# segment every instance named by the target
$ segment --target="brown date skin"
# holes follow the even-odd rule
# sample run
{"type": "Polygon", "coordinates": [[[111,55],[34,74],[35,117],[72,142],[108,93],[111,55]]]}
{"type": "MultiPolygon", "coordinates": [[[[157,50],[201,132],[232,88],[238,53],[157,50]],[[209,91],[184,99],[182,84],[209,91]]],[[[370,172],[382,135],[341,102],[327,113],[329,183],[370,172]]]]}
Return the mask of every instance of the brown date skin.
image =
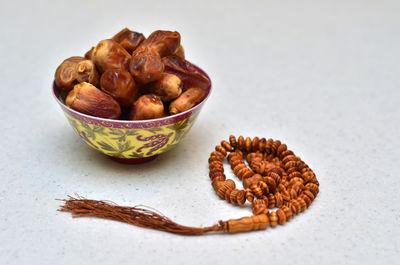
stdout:
{"type": "Polygon", "coordinates": [[[133,120],[143,120],[159,118],[164,117],[164,107],[160,97],[157,96],[153,94],[145,94],[147,95],[143,95],[136,100],[132,107],[130,114],[130,119],[133,120]]]}
{"type": "Polygon", "coordinates": [[[111,96],[103,92],[91,84],[84,82],[74,86],[73,90],[70,91],[65,101],[67,106],[81,113],[97,117],[111,119],[118,119],[121,114],[121,108],[117,101],[112,98],[111,96]]]}
{"type": "Polygon", "coordinates": [[[183,112],[193,107],[199,103],[205,98],[206,94],[206,90],[200,88],[194,87],[188,89],[184,92],[176,99],[172,102],[171,103],[169,107],[169,111],[171,114],[175,114],[183,112]]]}
{"type": "Polygon", "coordinates": [[[110,39],[106,39],[99,42],[95,48],[92,55],[93,56],[93,60],[100,71],[103,72],[110,69],[117,69],[128,70],[131,56],[121,45],[114,41],[110,39]]]}
{"type": "Polygon", "coordinates": [[[95,49],[95,47],[92,47],[90,50],[85,53],[85,58],[89,60],[93,60],[93,53],[95,49]]]}
{"type": "Polygon", "coordinates": [[[140,33],[132,31],[127,28],[124,28],[111,39],[115,41],[118,43],[124,48],[128,51],[129,54],[133,54],[132,53],[145,39],[144,35],[140,33]]]}
{"type": "Polygon", "coordinates": [[[157,30],[158,31],[155,31],[143,42],[141,46],[145,46],[150,47],[156,51],[160,56],[162,58],[166,56],[174,54],[174,53],[180,45],[180,40],[181,38],[179,33],[177,32],[157,30]]]}
{"type": "Polygon", "coordinates": [[[92,84],[97,87],[99,84],[99,79],[100,77],[98,72],[93,61],[89,60],[84,60],[75,65],[75,70],[76,78],[78,82],[79,83],[83,82],[87,82],[92,84]]]}
{"type": "Polygon", "coordinates": [[[164,65],[165,71],[167,73],[175,74],[182,80],[183,84],[183,91],[191,87],[197,87],[206,90],[210,87],[211,83],[209,79],[203,74],[193,65],[188,61],[181,58],[175,55],[172,55],[167,57],[161,58],[164,65]]]}
{"type": "Polygon", "coordinates": [[[101,90],[110,95],[120,103],[122,107],[127,107],[131,106],[133,102],[138,98],[139,89],[130,73],[128,71],[120,70],[106,70],[102,75],[100,81],[101,90]]]}
{"type": "Polygon", "coordinates": [[[147,89],[152,93],[159,96],[163,102],[168,102],[176,98],[182,93],[182,89],[183,85],[181,80],[180,79],[180,78],[175,75],[166,73],[163,73],[160,79],[150,84],[149,85],[147,89]]]}
{"type": "Polygon", "coordinates": [[[148,47],[144,47],[136,49],[133,53],[131,61],[129,66],[129,70],[132,75],[137,83],[142,84],[147,84],[154,81],[158,80],[161,76],[164,70],[164,65],[161,60],[160,56],[152,49],[148,47]]]}
{"type": "Polygon", "coordinates": [[[183,46],[181,45],[179,45],[175,51],[173,55],[175,55],[182,59],[185,59],[185,55],[183,46]]]}
{"type": "Polygon", "coordinates": [[[55,82],[60,91],[66,92],[73,88],[76,83],[77,83],[75,70],[76,64],[86,59],[78,56],[74,56],[67,59],[63,61],[57,69],[55,73],[55,82]]]}

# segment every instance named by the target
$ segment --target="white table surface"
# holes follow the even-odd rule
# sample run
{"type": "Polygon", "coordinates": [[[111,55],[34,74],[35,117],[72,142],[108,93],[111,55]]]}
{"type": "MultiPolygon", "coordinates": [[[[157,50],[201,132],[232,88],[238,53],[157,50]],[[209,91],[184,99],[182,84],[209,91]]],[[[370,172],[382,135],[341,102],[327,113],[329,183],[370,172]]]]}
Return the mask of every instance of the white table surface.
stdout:
{"type": "Polygon", "coordinates": [[[180,1],[97,1],[0,1],[0,114],[1,118],[0,239],[0,264],[295,264],[400,264],[400,150],[400,1],[394,1],[180,1]],[[62,60],[73,55],[81,55],[100,40],[112,36],[124,26],[148,34],[157,29],[179,30],[189,60],[202,67],[212,78],[214,90],[191,131],[177,148],[147,164],[132,166],[119,164],[90,149],[75,135],[50,92],[55,69],[62,60]],[[283,226],[263,231],[233,235],[214,235],[195,237],[182,236],[144,229],[117,222],[89,218],[72,219],[70,214],[56,211],[61,202],[55,200],[76,192],[93,199],[109,199],[123,205],[145,204],[156,208],[179,223],[192,226],[209,225],[221,220],[251,215],[251,209],[236,207],[218,199],[211,187],[208,176],[207,159],[216,144],[231,134],[280,139],[315,170],[320,184],[320,193],[310,208],[283,226]]]}

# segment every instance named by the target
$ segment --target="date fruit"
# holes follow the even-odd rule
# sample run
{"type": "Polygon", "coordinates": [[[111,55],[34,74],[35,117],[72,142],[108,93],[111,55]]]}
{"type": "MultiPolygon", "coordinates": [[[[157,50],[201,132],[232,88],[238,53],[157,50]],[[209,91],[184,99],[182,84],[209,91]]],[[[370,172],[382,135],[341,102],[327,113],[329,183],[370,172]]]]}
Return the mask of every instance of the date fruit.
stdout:
{"type": "Polygon", "coordinates": [[[117,69],[128,70],[131,56],[121,45],[114,41],[109,39],[107,39],[99,42],[97,46],[94,49],[92,56],[93,56],[93,60],[101,72],[111,69],[117,69]]]}
{"type": "Polygon", "coordinates": [[[163,65],[164,63],[165,72],[177,75],[181,79],[183,83],[184,90],[185,90],[191,87],[197,87],[206,90],[210,87],[211,84],[209,79],[205,75],[198,71],[196,67],[188,61],[181,58],[175,55],[162,58],[163,65]]]}
{"type": "Polygon", "coordinates": [[[144,35],[140,33],[132,31],[127,28],[124,28],[111,39],[115,41],[118,43],[124,48],[131,54],[145,39],[144,35]]]}
{"type": "Polygon", "coordinates": [[[205,97],[207,93],[204,89],[194,87],[188,89],[184,92],[176,99],[172,102],[171,103],[169,107],[169,111],[171,114],[175,114],[183,112],[193,107],[202,101],[205,97]]]}
{"type": "Polygon", "coordinates": [[[121,108],[117,101],[107,94],[98,89],[90,83],[82,82],[82,83],[75,85],[73,89],[69,92],[65,101],[67,106],[79,112],[89,115],[102,118],[113,119],[118,119],[121,114],[121,108]]]}
{"type": "Polygon", "coordinates": [[[67,59],[62,62],[60,66],[59,65],[55,73],[55,82],[58,88],[62,91],[68,91],[73,88],[76,83],[77,83],[76,78],[76,74],[75,70],[76,64],[86,59],[78,56],[74,56],[67,59]]]}
{"type": "Polygon", "coordinates": [[[133,120],[144,120],[151,119],[160,118],[164,116],[164,107],[160,97],[157,96],[153,94],[147,94],[138,98],[135,103],[134,103],[130,113],[130,119],[133,120]]]}
{"type": "Polygon", "coordinates": [[[75,69],[76,79],[79,83],[83,82],[87,82],[92,84],[97,87],[99,83],[99,79],[100,77],[98,72],[93,61],[89,60],[84,60],[78,63],[77,62],[75,69]]]}
{"type": "Polygon", "coordinates": [[[128,71],[120,70],[106,70],[102,75],[100,81],[101,90],[110,95],[120,103],[122,107],[127,107],[131,106],[133,102],[138,98],[139,89],[136,85],[134,79],[128,71]]]}
{"type": "Polygon", "coordinates": [[[153,83],[149,84],[149,91],[154,94],[159,96],[163,102],[168,102],[176,98],[182,93],[182,89],[183,85],[181,79],[175,75],[166,73],[163,73],[160,79],[156,81],[153,83]]]}
{"type": "Polygon", "coordinates": [[[136,81],[140,84],[146,84],[158,80],[161,76],[164,70],[164,65],[161,60],[160,56],[152,49],[148,47],[144,47],[139,49],[139,48],[133,52],[132,57],[129,68],[130,72],[136,81]]]}

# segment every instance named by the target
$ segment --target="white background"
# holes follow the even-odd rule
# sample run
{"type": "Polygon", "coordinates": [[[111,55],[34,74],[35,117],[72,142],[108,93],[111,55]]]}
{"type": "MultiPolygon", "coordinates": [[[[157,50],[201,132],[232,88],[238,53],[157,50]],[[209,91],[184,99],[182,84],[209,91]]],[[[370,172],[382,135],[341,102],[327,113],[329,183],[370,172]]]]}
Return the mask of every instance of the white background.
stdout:
{"type": "Polygon", "coordinates": [[[295,264],[399,264],[400,240],[400,168],[399,164],[400,146],[400,6],[399,1],[204,1],[8,1],[0,2],[0,115],[1,119],[0,186],[0,264],[295,264]],[[136,166],[121,165],[88,148],[74,133],[51,94],[51,84],[56,67],[67,57],[81,55],[100,40],[112,36],[125,26],[148,35],[157,28],[180,31],[188,59],[203,68],[211,76],[214,90],[191,131],[178,147],[150,163],[136,166]],[[109,199],[123,205],[145,204],[156,208],[179,223],[192,226],[211,225],[218,221],[250,215],[251,209],[236,207],[218,199],[211,187],[208,176],[207,159],[214,146],[231,134],[280,139],[314,169],[320,182],[320,193],[310,208],[283,226],[253,233],[188,237],[164,233],[99,219],[72,219],[70,214],[57,212],[60,202],[55,200],[76,192],[93,199],[109,199]]]}

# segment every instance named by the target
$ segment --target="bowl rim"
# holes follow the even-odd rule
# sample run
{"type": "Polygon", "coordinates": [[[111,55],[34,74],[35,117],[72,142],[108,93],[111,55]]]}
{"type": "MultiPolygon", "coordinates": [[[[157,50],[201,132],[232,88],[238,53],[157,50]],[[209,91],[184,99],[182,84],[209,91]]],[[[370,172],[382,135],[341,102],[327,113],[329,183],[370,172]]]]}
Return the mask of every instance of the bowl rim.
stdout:
{"type": "Polygon", "coordinates": [[[196,69],[207,77],[210,82],[210,84],[207,90],[207,94],[203,100],[199,103],[193,107],[183,112],[168,116],[160,118],[143,120],[122,120],[102,118],[93,116],[79,112],[67,106],[60,98],[55,81],[53,79],[53,85],[52,92],[53,96],[60,105],[67,110],[73,114],[89,119],[106,122],[120,124],[129,124],[156,123],[165,121],[170,120],[180,120],[181,116],[182,117],[192,116],[188,114],[196,112],[206,101],[209,97],[211,93],[212,89],[212,83],[211,79],[208,74],[196,65],[192,64],[196,69]]]}

